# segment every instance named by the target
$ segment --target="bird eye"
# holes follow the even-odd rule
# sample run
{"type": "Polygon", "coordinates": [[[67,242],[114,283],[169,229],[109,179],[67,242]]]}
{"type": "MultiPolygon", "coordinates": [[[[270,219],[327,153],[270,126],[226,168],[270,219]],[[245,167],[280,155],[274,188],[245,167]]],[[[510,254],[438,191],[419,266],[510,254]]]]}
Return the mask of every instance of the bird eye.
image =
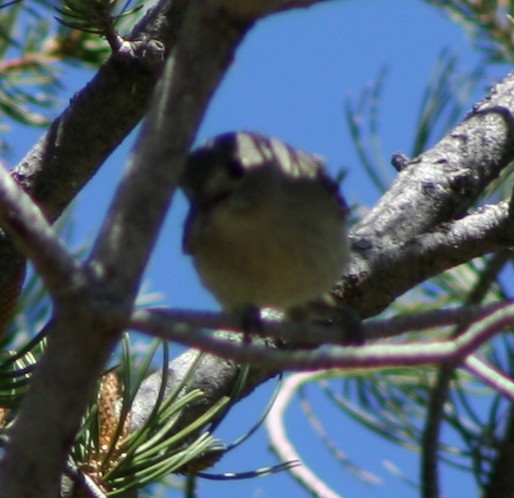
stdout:
{"type": "Polygon", "coordinates": [[[226,166],[226,170],[230,179],[237,180],[241,178],[245,174],[245,169],[243,165],[239,159],[235,158],[227,159],[225,166],[226,166]]]}

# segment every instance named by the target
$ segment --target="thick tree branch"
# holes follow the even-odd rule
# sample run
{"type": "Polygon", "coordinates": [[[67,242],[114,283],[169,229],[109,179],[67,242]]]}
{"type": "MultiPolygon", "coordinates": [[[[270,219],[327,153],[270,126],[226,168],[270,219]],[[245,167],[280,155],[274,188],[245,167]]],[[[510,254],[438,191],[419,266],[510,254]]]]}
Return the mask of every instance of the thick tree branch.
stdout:
{"type": "Polygon", "coordinates": [[[145,125],[137,142],[125,175],[120,185],[92,254],[92,264],[96,266],[103,265],[102,272],[109,275],[110,286],[119,297],[135,293],[139,285],[139,280],[167,211],[172,195],[181,175],[185,159],[212,94],[219,83],[232,59],[235,49],[252,23],[233,23],[218,7],[211,11],[195,4],[189,8],[185,17],[176,50],[172,52],[145,125]],[[205,54],[208,46],[209,56],[205,54]]]}
{"type": "MultiPolygon", "coordinates": [[[[391,187],[372,210],[352,231],[355,257],[347,277],[337,289],[345,301],[364,318],[381,311],[410,286],[400,283],[400,278],[396,279],[394,292],[390,292],[383,287],[389,283],[375,265],[383,251],[406,244],[416,236],[429,233],[441,223],[453,221],[461,217],[480,195],[484,189],[514,158],[513,122],[514,106],[514,73],[511,73],[491,90],[490,95],[474,107],[469,116],[430,150],[411,161],[401,172],[391,187]]],[[[403,270],[404,284],[410,279],[403,270]]]]}
{"type": "Polygon", "coordinates": [[[355,256],[352,261],[349,274],[343,284],[343,295],[350,304],[357,306],[360,313],[365,317],[378,313],[388,304],[414,286],[446,270],[475,258],[497,250],[504,249],[514,245],[514,238],[512,230],[513,216],[512,209],[509,203],[505,201],[495,205],[484,206],[476,212],[454,221],[439,224],[402,242],[392,242],[379,248],[369,249],[362,246],[363,240],[354,240],[352,247],[355,256]],[[377,297],[377,302],[369,301],[364,297],[371,294],[377,297]],[[356,302],[359,296],[363,296],[363,302],[356,302]]]}
{"type": "Polygon", "coordinates": [[[165,54],[174,47],[182,16],[182,0],[161,0],[126,39],[134,41],[124,43],[121,50],[110,57],[86,86],[74,95],[68,107],[54,120],[49,129],[12,171],[13,176],[33,197],[50,220],[54,221],[75,196],[96,172],[103,162],[137,124],[145,113],[156,82],[164,64],[165,54]]]}

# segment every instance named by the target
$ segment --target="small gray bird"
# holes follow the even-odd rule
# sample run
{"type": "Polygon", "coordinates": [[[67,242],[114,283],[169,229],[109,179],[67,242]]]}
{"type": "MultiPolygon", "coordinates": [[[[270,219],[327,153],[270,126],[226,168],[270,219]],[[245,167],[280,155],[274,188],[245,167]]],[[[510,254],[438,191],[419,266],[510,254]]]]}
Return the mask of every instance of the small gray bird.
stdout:
{"type": "Polygon", "coordinates": [[[181,184],[191,204],[184,231],[184,252],[193,256],[194,264],[205,287],[211,291],[226,311],[241,311],[249,307],[269,307],[285,310],[303,305],[328,291],[340,276],[348,260],[348,239],[345,225],[348,209],[338,190],[337,184],[328,177],[319,158],[297,150],[276,139],[249,132],[226,133],[214,138],[190,154],[181,184]]]}

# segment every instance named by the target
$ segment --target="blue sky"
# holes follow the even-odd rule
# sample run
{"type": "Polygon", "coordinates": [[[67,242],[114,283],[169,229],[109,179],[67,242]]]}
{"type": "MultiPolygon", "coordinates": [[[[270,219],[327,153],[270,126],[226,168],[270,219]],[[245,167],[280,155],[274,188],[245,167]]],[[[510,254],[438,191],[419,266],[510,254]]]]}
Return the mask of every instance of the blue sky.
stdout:
{"type": "MultiPolygon", "coordinates": [[[[227,76],[212,102],[199,133],[198,141],[228,130],[253,130],[276,136],[298,147],[323,155],[333,173],[344,167],[349,171],[342,189],[350,202],[372,206],[379,196],[359,166],[344,117],[344,103],[347,98],[356,97],[376,79],[382,68],[389,67],[382,108],[382,144],[386,157],[397,151],[409,152],[421,96],[436,60],[444,48],[461,55],[461,67],[470,69],[479,59],[461,28],[421,0],[338,0],[299,11],[277,15],[258,24],[243,43],[227,76]]],[[[340,495],[351,498],[364,496],[405,498],[417,496],[417,492],[386,471],[385,462],[391,461],[413,480],[417,479],[417,456],[369,435],[358,426],[327,406],[314,387],[311,392],[338,444],[356,463],[385,479],[379,488],[364,485],[348,474],[332,460],[308,427],[303,416],[289,412],[289,421],[293,439],[305,452],[308,462],[340,495]]],[[[188,259],[182,256],[180,246],[181,230],[186,208],[184,200],[178,196],[169,216],[146,276],[146,281],[151,290],[163,293],[168,304],[183,308],[218,309],[215,301],[200,285],[188,259]]],[[[130,137],[81,194],[75,210],[77,242],[93,238],[109,203],[131,144],[130,137]]],[[[286,473],[254,480],[224,483],[201,482],[199,495],[203,498],[225,496],[275,498],[286,494],[300,498],[307,496],[286,473]]],[[[276,463],[260,432],[248,443],[224,459],[213,472],[244,471],[276,463]]],[[[270,383],[236,408],[221,428],[219,436],[230,441],[251,425],[265,405],[274,385],[270,383]]],[[[462,473],[443,473],[442,488],[445,496],[476,496],[472,480],[462,473]]],[[[69,95],[81,88],[90,77],[86,71],[75,71],[65,78],[69,95]]],[[[18,134],[12,161],[22,156],[37,135],[29,131],[18,134]]]]}

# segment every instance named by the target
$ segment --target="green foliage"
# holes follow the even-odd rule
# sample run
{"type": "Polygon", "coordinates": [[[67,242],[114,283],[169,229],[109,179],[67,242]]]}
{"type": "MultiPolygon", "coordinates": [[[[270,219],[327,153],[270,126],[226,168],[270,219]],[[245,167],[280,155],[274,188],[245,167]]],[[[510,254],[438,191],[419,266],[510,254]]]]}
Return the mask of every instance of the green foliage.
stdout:
{"type": "Polygon", "coordinates": [[[42,291],[41,280],[32,273],[25,287],[21,299],[22,303],[31,303],[30,311],[21,307],[17,317],[4,340],[2,352],[0,354],[0,436],[3,440],[6,436],[5,429],[9,427],[13,420],[20,403],[27,389],[33,371],[44,349],[45,341],[45,331],[42,327],[44,318],[48,318],[50,309],[50,302],[46,293],[42,291]]]}
{"type": "MultiPolygon", "coordinates": [[[[169,356],[167,344],[156,340],[141,353],[141,342],[136,353],[127,334],[123,339],[121,351],[112,360],[121,362],[119,366],[107,370],[99,383],[96,400],[91,404],[74,444],[69,464],[71,473],[82,473],[86,481],[110,495],[119,494],[131,489],[138,489],[165,477],[172,472],[194,472],[213,463],[223,454],[225,447],[215,440],[209,431],[194,434],[224,412],[230,398],[224,398],[195,421],[170,437],[170,433],[188,405],[203,395],[198,389],[184,393],[190,379],[188,375],[173,393],[165,393],[169,356]],[[143,426],[134,430],[131,425],[131,409],[134,398],[143,381],[148,376],[159,345],[162,350],[161,367],[162,383],[155,407],[143,426]]],[[[21,400],[25,393],[33,371],[44,351],[46,331],[44,327],[51,315],[51,301],[40,279],[33,271],[24,287],[18,312],[5,338],[0,359],[0,440],[7,437],[6,430],[14,420],[21,400]]],[[[70,240],[73,230],[69,210],[55,227],[64,239],[70,240]]],[[[157,305],[156,295],[145,294],[138,298],[138,304],[157,305]]],[[[86,252],[82,246],[77,252],[77,257],[86,252]]]]}
{"type": "MultiPolygon", "coordinates": [[[[59,95],[63,88],[62,78],[68,66],[79,66],[97,69],[111,53],[112,39],[121,40],[115,29],[121,29],[123,36],[135,21],[135,14],[142,8],[143,0],[137,0],[129,11],[126,4],[121,6],[119,1],[93,1],[65,0],[55,5],[46,1],[22,0],[17,2],[5,3],[0,11],[0,109],[0,131],[8,132],[10,121],[33,127],[47,127],[52,120],[56,109],[62,105],[59,95]],[[58,12],[61,18],[54,17],[58,12]]],[[[0,144],[0,150],[9,151],[8,142],[4,139],[0,144]]]]}
{"type": "Polygon", "coordinates": [[[134,12],[134,10],[116,15],[115,12],[118,7],[118,0],[64,0],[62,8],[56,7],[56,11],[64,17],[58,19],[62,24],[70,28],[98,35],[104,35],[112,29],[112,23],[124,15],[128,15],[134,12]]]}
{"type": "MultiPolygon", "coordinates": [[[[0,355],[0,428],[5,428],[8,421],[11,421],[27,388],[32,373],[44,350],[46,339],[46,331],[44,327],[48,322],[51,316],[52,304],[47,292],[41,280],[36,273],[30,270],[22,291],[17,313],[2,340],[2,348],[0,355]]],[[[55,229],[64,240],[71,240],[73,229],[70,209],[64,213],[55,225],[55,229]]],[[[82,255],[86,249],[81,246],[77,251],[77,255],[82,255]]]]}
{"type": "Polygon", "coordinates": [[[429,3],[440,8],[454,20],[461,24],[474,41],[478,49],[483,52],[489,62],[504,62],[511,63],[514,56],[514,24],[512,19],[514,15],[514,2],[497,0],[425,0],[429,3]]]}
{"type": "MultiPolygon", "coordinates": [[[[171,473],[194,473],[212,464],[221,457],[226,448],[213,437],[210,430],[197,432],[224,413],[231,398],[224,398],[194,421],[172,436],[170,434],[188,405],[203,395],[198,389],[184,393],[190,380],[189,374],[173,393],[165,393],[169,356],[167,344],[156,340],[141,353],[141,342],[136,353],[127,334],[123,339],[121,351],[112,360],[121,362],[119,366],[107,370],[99,383],[97,398],[90,406],[72,450],[70,466],[74,473],[83,473],[86,479],[110,496],[140,488],[164,478],[171,473]],[[131,426],[131,408],[138,389],[148,375],[159,346],[162,350],[161,366],[162,384],[154,409],[142,427],[135,429],[131,426]]],[[[37,275],[32,272],[22,294],[20,309],[3,346],[12,345],[0,355],[0,438],[6,438],[5,430],[12,423],[33,371],[44,350],[45,330],[42,326],[51,315],[51,302],[37,275]]],[[[141,296],[139,302],[156,305],[155,297],[141,296]]]]}
{"type": "Polygon", "coordinates": [[[21,400],[26,391],[33,370],[42,352],[42,343],[44,343],[44,333],[41,333],[18,350],[2,351],[0,362],[0,413],[2,413],[0,425],[1,427],[5,421],[5,417],[10,417],[9,411],[18,407],[21,400]]]}
{"type": "Polygon", "coordinates": [[[129,339],[126,334],[123,343],[120,366],[115,370],[107,371],[100,383],[97,399],[91,406],[72,451],[74,465],[97,483],[109,496],[140,488],[163,478],[170,473],[192,471],[198,461],[212,461],[213,455],[222,455],[224,448],[208,431],[197,433],[199,429],[218,416],[230,399],[224,398],[200,417],[173,435],[171,433],[189,404],[201,397],[203,393],[197,389],[184,393],[183,389],[187,387],[189,376],[170,394],[165,396],[168,362],[169,358],[167,344],[155,340],[145,356],[138,360],[139,366],[135,367],[136,361],[132,352],[129,339]],[[135,396],[143,381],[149,374],[149,367],[160,343],[163,353],[161,364],[162,381],[158,399],[150,415],[143,425],[134,431],[131,425],[131,409],[135,396]]]}
{"type": "Polygon", "coordinates": [[[44,126],[48,124],[48,114],[45,113],[56,105],[55,93],[60,87],[55,71],[50,68],[45,57],[41,52],[41,47],[44,47],[49,35],[49,22],[43,18],[35,19],[32,15],[21,23],[21,15],[27,12],[22,3],[19,2],[0,10],[0,71],[2,75],[0,82],[0,117],[4,121],[8,118],[29,126],[44,126]],[[26,32],[18,40],[13,38],[16,28],[23,24],[26,32]]]}

